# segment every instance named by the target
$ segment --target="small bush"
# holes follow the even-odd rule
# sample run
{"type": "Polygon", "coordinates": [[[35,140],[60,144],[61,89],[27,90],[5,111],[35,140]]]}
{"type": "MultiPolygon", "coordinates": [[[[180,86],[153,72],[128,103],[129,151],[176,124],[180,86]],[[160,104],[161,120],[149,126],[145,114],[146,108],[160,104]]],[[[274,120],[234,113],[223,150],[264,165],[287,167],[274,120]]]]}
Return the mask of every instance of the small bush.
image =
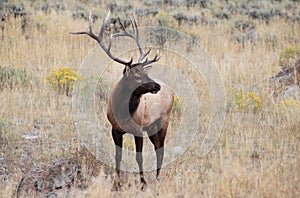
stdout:
{"type": "Polygon", "coordinates": [[[262,110],[263,105],[261,97],[259,97],[256,93],[252,92],[246,92],[242,90],[236,90],[233,88],[231,88],[230,87],[229,92],[227,99],[227,107],[229,108],[231,108],[235,111],[242,112],[251,112],[256,113],[262,110]]]}
{"type": "Polygon", "coordinates": [[[233,25],[233,28],[239,30],[241,32],[247,32],[255,29],[256,27],[256,25],[254,21],[250,20],[247,20],[239,19],[235,21],[233,25]]]}
{"type": "Polygon", "coordinates": [[[0,90],[2,90],[6,88],[11,89],[17,88],[22,86],[23,87],[29,87],[31,83],[33,78],[32,75],[28,74],[26,70],[24,69],[17,68],[11,67],[4,67],[0,66],[0,90]]]}
{"type": "Polygon", "coordinates": [[[279,63],[280,66],[284,68],[293,64],[296,59],[300,57],[300,46],[289,46],[283,50],[280,54],[279,63]]]}
{"type": "Polygon", "coordinates": [[[213,9],[213,13],[214,17],[215,17],[222,20],[223,19],[230,19],[231,17],[230,13],[226,10],[222,9],[218,9],[218,8],[214,10],[213,9]]]}
{"type": "Polygon", "coordinates": [[[290,98],[286,98],[286,99],[281,101],[278,106],[280,110],[287,111],[292,111],[296,109],[299,109],[300,107],[300,101],[298,100],[297,100],[290,98]]]}
{"type": "Polygon", "coordinates": [[[9,120],[0,118],[0,137],[3,136],[8,135],[6,134],[10,132],[9,131],[13,129],[13,126],[16,124],[11,120],[9,120]]]}
{"type": "Polygon", "coordinates": [[[52,70],[50,74],[46,77],[48,84],[55,89],[61,94],[65,94],[69,97],[71,93],[75,82],[80,76],[79,75],[72,67],[63,67],[56,70],[52,70]]]}
{"type": "Polygon", "coordinates": [[[210,6],[212,4],[210,0],[186,0],[186,5],[188,8],[195,7],[199,7],[206,8],[210,6]]]}
{"type": "Polygon", "coordinates": [[[123,148],[126,150],[130,151],[134,151],[135,149],[135,144],[134,139],[130,136],[125,136],[124,139],[123,144],[123,148]]]}
{"type": "Polygon", "coordinates": [[[283,120],[290,122],[299,123],[300,109],[300,101],[292,98],[286,98],[278,103],[276,106],[276,110],[278,114],[280,119],[283,120]]]}
{"type": "Polygon", "coordinates": [[[4,119],[0,118],[0,148],[3,148],[8,145],[8,136],[10,132],[14,129],[15,123],[11,120],[4,119]]]}
{"type": "Polygon", "coordinates": [[[166,12],[162,11],[161,11],[156,15],[155,19],[154,23],[155,23],[160,26],[170,27],[172,28],[176,28],[178,23],[177,22],[175,18],[170,14],[166,12]]]}
{"type": "Polygon", "coordinates": [[[181,102],[178,96],[175,95],[173,100],[173,104],[172,113],[177,115],[180,116],[181,112],[181,102]]]}
{"type": "Polygon", "coordinates": [[[0,10],[9,15],[16,17],[22,17],[29,14],[28,13],[27,11],[26,11],[24,3],[20,2],[15,2],[5,1],[0,3],[0,10]]]}
{"type": "Polygon", "coordinates": [[[99,98],[101,100],[106,100],[104,101],[108,100],[109,93],[108,92],[108,86],[102,77],[99,77],[98,80],[96,88],[96,94],[99,98]]]}

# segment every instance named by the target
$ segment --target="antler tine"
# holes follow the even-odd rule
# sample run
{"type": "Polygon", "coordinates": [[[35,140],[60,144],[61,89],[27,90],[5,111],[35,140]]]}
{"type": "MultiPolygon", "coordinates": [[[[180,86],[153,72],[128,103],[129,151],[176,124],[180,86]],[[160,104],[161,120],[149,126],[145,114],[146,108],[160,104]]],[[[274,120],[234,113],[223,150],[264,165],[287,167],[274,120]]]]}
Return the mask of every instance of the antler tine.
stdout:
{"type": "Polygon", "coordinates": [[[140,63],[144,58],[148,56],[151,50],[151,47],[146,53],[142,53],[140,57],[139,58],[138,62],[140,63]]]}
{"type": "Polygon", "coordinates": [[[110,51],[111,47],[111,45],[112,35],[109,39],[109,43],[107,49],[105,46],[103,39],[103,37],[105,26],[109,18],[110,14],[110,10],[109,10],[107,15],[104,20],[102,26],[100,27],[99,36],[99,40],[98,42],[100,45],[110,58],[117,62],[121,63],[121,64],[130,66],[132,64],[133,58],[132,58],[127,62],[113,56],[110,51]]]}
{"type": "Polygon", "coordinates": [[[93,23],[92,14],[90,10],[89,15],[89,21],[88,32],[92,32],[92,27],[93,23]]]}
{"type": "Polygon", "coordinates": [[[131,16],[129,16],[131,23],[133,31],[137,38],[139,37],[138,27],[137,24],[136,19],[133,11],[133,20],[131,16]]]}
{"type": "Polygon", "coordinates": [[[110,15],[110,10],[108,10],[108,14],[106,16],[103,21],[103,23],[100,27],[99,34],[99,38],[103,38],[103,37],[105,26],[107,22],[110,15]]]}
{"type": "Polygon", "coordinates": [[[118,21],[123,31],[123,32],[116,33],[112,35],[112,37],[125,36],[135,39],[135,35],[128,32],[122,23],[119,17],[118,20],[118,21]]]}
{"type": "MultiPolygon", "coordinates": [[[[147,57],[150,52],[151,49],[149,49],[145,54],[144,52],[139,41],[139,32],[137,23],[136,18],[133,12],[133,17],[130,17],[130,19],[132,27],[133,33],[128,32],[123,24],[120,19],[119,17],[118,20],[118,21],[123,31],[124,32],[114,34],[112,35],[113,37],[122,36],[126,36],[131,38],[134,39],[139,50],[140,56],[138,59],[138,64],[140,64],[145,57],[147,57]]],[[[137,65],[136,63],[135,65],[137,65]]]]}
{"type": "Polygon", "coordinates": [[[158,55],[157,53],[154,58],[150,60],[149,61],[147,57],[146,60],[144,62],[135,64],[131,66],[133,67],[137,65],[141,65],[142,67],[146,67],[145,66],[158,61],[160,58],[158,55]]]}
{"type": "Polygon", "coordinates": [[[136,18],[134,12],[133,13],[133,21],[131,17],[130,18],[133,25],[133,29],[135,33],[136,37],[135,36],[136,43],[138,47],[140,52],[140,56],[138,60],[138,64],[139,62],[142,66],[143,67],[154,62],[157,62],[160,58],[160,56],[159,58],[157,53],[156,55],[152,60],[148,61],[148,57],[143,63],[142,61],[144,58],[148,56],[151,50],[151,48],[145,53],[144,53],[142,48],[139,42],[139,32],[136,18]]]}
{"type": "Polygon", "coordinates": [[[133,13],[133,21],[131,17],[130,18],[132,25],[133,30],[136,36],[135,35],[135,40],[139,50],[140,54],[140,56],[138,60],[138,63],[142,63],[140,62],[149,54],[151,49],[146,53],[144,53],[139,41],[139,34],[138,27],[136,19],[134,12],[133,13]]]}
{"type": "Polygon", "coordinates": [[[104,32],[106,21],[107,23],[110,14],[110,10],[109,10],[107,15],[104,20],[102,25],[100,28],[99,35],[97,36],[92,30],[93,21],[91,12],[90,11],[89,18],[89,22],[88,29],[85,31],[74,32],[70,32],[70,34],[85,34],[96,40],[108,56],[113,60],[121,64],[129,66],[132,64],[133,58],[130,59],[130,61],[125,61],[118,58],[112,55],[110,51],[111,47],[111,36],[109,40],[108,47],[106,47],[104,42],[103,39],[104,32]]]}
{"type": "Polygon", "coordinates": [[[89,36],[98,41],[98,39],[97,35],[93,33],[92,28],[93,23],[92,19],[92,15],[90,11],[89,18],[89,22],[88,29],[86,31],[70,32],[70,34],[79,34],[77,35],[81,34],[85,34],[89,36]]]}

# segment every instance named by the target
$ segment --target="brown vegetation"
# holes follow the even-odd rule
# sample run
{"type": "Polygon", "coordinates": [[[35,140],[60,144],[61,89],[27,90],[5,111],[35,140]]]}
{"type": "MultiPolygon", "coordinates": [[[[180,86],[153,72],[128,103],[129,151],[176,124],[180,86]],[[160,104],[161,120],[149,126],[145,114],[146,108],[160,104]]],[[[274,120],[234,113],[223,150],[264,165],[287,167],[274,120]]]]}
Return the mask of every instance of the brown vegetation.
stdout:
{"type": "MultiPolygon", "coordinates": [[[[145,192],[141,192],[134,176],[125,173],[121,179],[127,184],[122,192],[111,192],[112,182],[110,172],[100,171],[99,176],[88,185],[81,194],[72,189],[78,197],[107,197],[111,196],[130,197],[136,196],[151,197],[155,195],[166,197],[182,196],[225,197],[300,197],[300,191],[300,140],[300,109],[299,99],[295,98],[287,100],[281,97],[274,97],[270,89],[269,78],[280,72],[279,61],[280,52],[288,46],[299,45],[300,27],[292,12],[296,13],[300,3],[289,1],[281,1],[274,5],[266,1],[262,7],[271,8],[275,6],[282,11],[271,17],[263,12],[257,12],[257,7],[252,6],[251,14],[247,15],[233,11],[228,13],[229,7],[221,9],[220,1],[215,7],[219,9],[210,10],[213,18],[206,18],[205,22],[187,24],[183,21],[179,27],[175,20],[172,26],[198,38],[204,48],[206,48],[216,63],[227,89],[242,90],[246,93],[253,92],[262,99],[262,107],[257,112],[231,109],[227,111],[225,121],[221,135],[213,150],[206,156],[201,158],[197,155],[201,138],[194,141],[183,155],[173,163],[163,168],[161,180],[157,182],[152,172],[144,173],[148,179],[148,187],[145,192]],[[250,25],[254,31],[251,37],[247,37],[248,32],[242,28],[250,25]],[[245,25],[234,25],[235,21],[243,19],[245,25]],[[254,21],[254,26],[246,21],[254,21]]],[[[72,98],[59,93],[47,84],[46,78],[52,70],[64,67],[78,68],[89,50],[95,47],[95,43],[86,38],[79,39],[67,33],[86,28],[86,20],[78,18],[74,19],[73,12],[51,4],[50,9],[46,12],[33,9],[29,2],[24,6],[32,12],[26,24],[26,28],[22,31],[22,18],[6,17],[4,26],[1,27],[0,67],[25,69],[29,76],[29,83],[24,87],[21,83],[12,88],[4,87],[0,90],[0,180],[0,197],[8,197],[13,194],[22,178],[41,163],[48,164],[59,158],[72,159],[79,147],[79,142],[72,117],[72,98]]],[[[207,88],[204,84],[202,100],[203,107],[201,121],[203,134],[209,124],[213,124],[209,116],[210,112],[207,88]]],[[[163,8],[170,10],[166,14],[172,14],[180,10],[181,13],[192,13],[191,9],[200,12],[210,6],[180,7],[163,3],[163,8]]],[[[139,23],[146,24],[157,23],[158,17],[161,23],[170,16],[149,15],[139,18],[139,23]]],[[[169,63],[185,69],[185,64],[179,59],[173,58],[169,63]]],[[[103,17],[107,10],[101,4],[99,18],[103,17]]],[[[143,3],[135,1],[130,1],[132,5],[142,7],[143,3]]],[[[171,124],[168,140],[172,135],[174,125],[171,124]]],[[[130,138],[126,146],[131,150],[130,138]]],[[[114,75],[121,76],[121,70],[114,75]]],[[[99,119],[106,120],[105,115],[99,119]]],[[[173,20],[165,20],[170,24],[173,20]]]]}

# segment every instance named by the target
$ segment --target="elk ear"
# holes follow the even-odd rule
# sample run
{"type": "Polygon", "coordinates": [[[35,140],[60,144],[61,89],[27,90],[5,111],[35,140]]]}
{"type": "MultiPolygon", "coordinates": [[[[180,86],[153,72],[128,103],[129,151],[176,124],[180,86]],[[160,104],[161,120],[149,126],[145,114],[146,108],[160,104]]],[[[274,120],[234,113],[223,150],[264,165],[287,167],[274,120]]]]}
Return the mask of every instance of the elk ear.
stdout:
{"type": "Polygon", "coordinates": [[[127,77],[129,75],[130,67],[126,65],[123,71],[123,75],[125,75],[127,77]]]}
{"type": "Polygon", "coordinates": [[[143,67],[143,71],[148,74],[149,72],[152,67],[150,64],[149,66],[147,66],[143,67]]]}

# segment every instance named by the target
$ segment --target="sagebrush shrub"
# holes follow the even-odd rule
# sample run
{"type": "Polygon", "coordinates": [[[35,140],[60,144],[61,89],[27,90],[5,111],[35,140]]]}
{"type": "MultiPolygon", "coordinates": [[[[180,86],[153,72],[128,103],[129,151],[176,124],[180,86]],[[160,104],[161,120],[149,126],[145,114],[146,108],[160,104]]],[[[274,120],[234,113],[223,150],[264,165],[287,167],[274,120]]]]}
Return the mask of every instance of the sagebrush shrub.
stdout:
{"type": "Polygon", "coordinates": [[[0,66],[0,90],[4,89],[5,88],[12,89],[20,87],[27,88],[32,83],[33,77],[24,69],[12,67],[4,67],[0,66]]]}

